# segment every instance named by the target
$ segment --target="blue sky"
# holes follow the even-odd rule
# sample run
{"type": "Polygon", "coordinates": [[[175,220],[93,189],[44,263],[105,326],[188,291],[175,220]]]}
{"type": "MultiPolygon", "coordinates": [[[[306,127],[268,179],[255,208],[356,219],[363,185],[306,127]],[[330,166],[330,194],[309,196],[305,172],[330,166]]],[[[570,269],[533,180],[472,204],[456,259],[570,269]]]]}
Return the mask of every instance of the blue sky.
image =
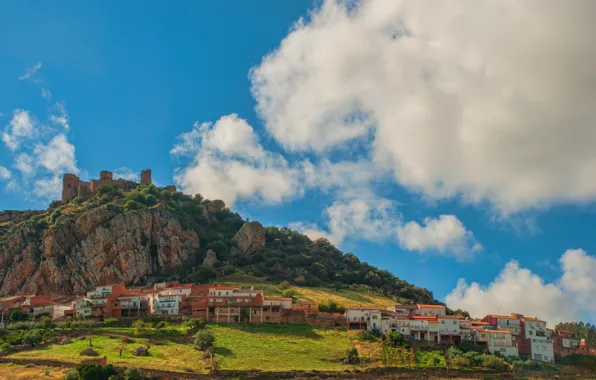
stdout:
{"type": "Polygon", "coordinates": [[[271,225],[289,225],[315,237],[324,236],[366,261],[415,284],[431,289],[437,298],[475,313],[524,311],[553,321],[594,317],[595,311],[588,301],[596,288],[593,228],[595,224],[596,168],[593,79],[595,69],[587,64],[596,50],[586,38],[593,27],[580,2],[562,10],[557,2],[525,7],[486,0],[466,9],[423,1],[361,3],[349,8],[333,1],[229,1],[209,2],[110,2],[96,3],[14,1],[1,3],[0,118],[0,209],[42,208],[59,195],[61,174],[71,170],[85,179],[97,177],[101,169],[134,179],[142,169],[152,168],[154,181],[161,185],[175,183],[185,191],[222,199],[246,217],[271,225]],[[555,15],[566,28],[560,34],[547,23],[555,15]],[[585,49],[563,51],[566,44],[585,42],[585,49]],[[529,31],[522,38],[513,33],[521,27],[529,31]]]}

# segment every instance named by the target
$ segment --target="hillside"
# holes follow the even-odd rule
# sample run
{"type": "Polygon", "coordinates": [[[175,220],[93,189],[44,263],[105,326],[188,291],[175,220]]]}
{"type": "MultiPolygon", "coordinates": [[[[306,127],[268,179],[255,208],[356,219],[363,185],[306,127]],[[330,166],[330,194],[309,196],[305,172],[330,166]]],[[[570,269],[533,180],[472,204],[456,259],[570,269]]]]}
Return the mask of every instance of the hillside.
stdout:
{"type": "Polygon", "coordinates": [[[0,212],[0,295],[34,292],[41,294],[62,293],[79,293],[101,284],[124,281],[134,285],[173,279],[203,283],[226,278],[225,276],[245,274],[272,284],[288,281],[299,288],[305,299],[317,299],[317,288],[324,287],[372,299],[364,294],[380,294],[397,302],[414,302],[435,303],[432,293],[401,280],[390,273],[362,262],[353,253],[343,253],[323,238],[312,242],[307,236],[287,228],[265,227],[254,221],[247,221],[227,208],[223,201],[203,199],[200,195],[190,196],[168,188],[162,189],[152,185],[140,185],[127,192],[117,186],[102,185],[95,194],[87,198],[76,197],[68,202],[55,200],[47,210],[22,212],[16,211],[0,212]]]}

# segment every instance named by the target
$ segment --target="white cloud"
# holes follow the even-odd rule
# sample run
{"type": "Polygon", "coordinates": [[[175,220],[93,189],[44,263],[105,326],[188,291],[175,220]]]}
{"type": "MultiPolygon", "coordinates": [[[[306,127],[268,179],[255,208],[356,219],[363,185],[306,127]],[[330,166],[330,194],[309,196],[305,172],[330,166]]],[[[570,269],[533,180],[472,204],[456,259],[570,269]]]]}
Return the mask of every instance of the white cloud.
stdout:
{"type": "Polygon", "coordinates": [[[338,199],[324,211],[327,231],[320,229],[315,225],[311,223],[298,222],[290,223],[290,227],[297,230],[313,239],[324,237],[334,244],[341,244],[345,239],[376,241],[383,240],[392,237],[393,233],[401,220],[401,215],[396,210],[395,202],[374,196],[369,198],[349,199],[338,199]]]}
{"type": "Polygon", "coordinates": [[[120,167],[113,172],[114,178],[120,178],[131,181],[139,182],[139,177],[140,177],[139,173],[136,172],[129,168],[125,167],[120,167]]]}
{"type": "Polygon", "coordinates": [[[41,89],[41,93],[42,97],[48,101],[48,102],[51,101],[52,95],[49,89],[42,87],[41,89]]]}
{"type": "Polygon", "coordinates": [[[35,171],[34,162],[31,156],[25,153],[21,153],[15,158],[15,162],[14,164],[15,168],[21,172],[23,176],[28,176],[32,175],[35,171]]]}
{"type": "Polygon", "coordinates": [[[13,116],[9,124],[5,128],[5,130],[2,134],[2,140],[11,151],[16,150],[20,145],[22,141],[33,137],[35,133],[34,126],[34,122],[28,112],[21,109],[13,110],[13,116]]]}
{"type": "MultiPolygon", "coordinates": [[[[596,257],[590,256],[582,249],[573,249],[565,252],[560,260],[561,265],[564,274],[561,278],[561,285],[567,292],[575,294],[576,298],[581,302],[587,304],[593,304],[593,298],[596,293],[596,278],[593,273],[596,273],[596,257]]],[[[596,306],[592,307],[596,310],[596,306]]]]}
{"type": "Polygon", "coordinates": [[[460,220],[455,215],[441,215],[436,219],[428,217],[424,219],[424,227],[413,220],[397,228],[397,237],[402,248],[412,251],[426,252],[433,251],[447,255],[452,255],[461,260],[469,259],[483,248],[475,239],[472,232],[468,231],[460,220]]]}
{"type": "Polygon", "coordinates": [[[4,181],[10,179],[12,174],[6,167],[0,166],[0,181],[4,181]]]}
{"type": "Polygon", "coordinates": [[[35,65],[28,69],[26,71],[23,75],[18,78],[20,80],[31,80],[35,82],[36,80],[34,77],[38,70],[42,67],[42,63],[38,61],[35,65]]]}
{"type": "Polygon", "coordinates": [[[62,185],[62,176],[58,175],[53,176],[48,178],[44,178],[36,180],[34,186],[35,196],[44,199],[60,199],[61,195],[62,185]]]}
{"type": "Polygon", "coordinates": [[[587,255],[583,250],[569,250],[562,255],[561,259],[563,274],[560,279],[552,283],[545,282],[542,278],[529,270],[520,267],[517,261],[512,261],[507,264],[498,277],[486,286],[475,283],[469,284],[463,279],[458,280],[457,287],[444,299],[450,308],[468,310],[474,317],[482,317],[486,314],[491,313],[507,314],[512,312],[516,312],[545,319],[552,325],[562,321],[593,319],[596,315],[596,308],[591,300],[596,288],[596,278],[588,270],[596,268],[596,257],[587,255]]]}
{"type": "Polygon", "coordinates": [[[56,115],[52,114],[50,115],[50,119],[53,123],[61,126],[65,129],[69,129],[68,119],[68,115],[64,106],[64,104],[59,102],[55,104],[54,108],[56,109],[58,114],[56,115]]]}
{"type": "Polygon", "coordinates": [[[69,143],[67,137],[63,134],[58,134],[51,139],[46,145],[37,145],[34,151],[37,161],[37,165],[45,168],[50,172],[57,174],[70,173],[77,173],[78,171],[76,164],[75,153],[75,147],[69,143]]]}
{"type": "Polygon", "coordinates": [[[368,136],[369,130],[373,132],[372,153],[378,166],[391,169],[397,182],[430,198],[461,196],[468,202],[488,201],[504,213],[556,203],[589,201],[596,197],[596,155],[591,143],[596,140],[596,107],[594,95],[596,46],[591,41],[595,3],[589,0],[566,3],[558,1],[468,0],[455,4],[421,0],[387,0],[354,2],[326,0],[310,21],[299,21],[276,51],[264,58],[262,63],[251,71],[252,88],[259,112],[272,136],[287,149],[323,151],[336,148],[348,140],[368,136]]]}
{"type": "Polygon", "coordinates": [[[17,193],[20,189],[20,187],[15,179],[13,179],[8,182],[6,186],[6,190],[9,192],[17,193]]]}
{"type": "Polygon", "coordinates": [[[188,192],[199,193],[208,198],[221,199],[231,205],[239,198],[248,198],[257,197],[266,203],[280,203],[284,198],[293,196],[301,191],[298,182],[298,171],[288,166],[287,162],[282,156],[265,152],[251,126],[235,115],[228,115],[221,118],[215,123],[195,123],[193,130],[180,136],[180,142],[170,151],[173,156],[195,156],[189,166],[177,170],[175,177],[176,183],[188,192]]]}

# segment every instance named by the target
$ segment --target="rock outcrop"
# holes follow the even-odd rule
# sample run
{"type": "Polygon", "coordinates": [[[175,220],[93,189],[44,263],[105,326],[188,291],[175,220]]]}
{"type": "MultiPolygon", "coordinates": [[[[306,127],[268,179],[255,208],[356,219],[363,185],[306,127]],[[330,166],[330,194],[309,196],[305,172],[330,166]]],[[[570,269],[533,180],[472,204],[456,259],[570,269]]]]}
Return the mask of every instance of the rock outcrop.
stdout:
{"type": "Polygon", "coordinates": [[[203,262],[204,265],[212,266],[218,262],[218,260],[216,254],[213,250],[209,249],[206,254],[206,256],[203,262]]]}
{"type": "Polygon", "coordinates": [[[232,239],[236,242],[238,248],[245,254],[253,254],[262,251],[265,247],[266,240],[265,237],[265,229],[260,222],[252,221],[254,222],[246,222],[232,239]]]}
{"type": "Polygon", "coordinates": [[[163,205],[135,212],[125,213],[105,207],[101,207],[62,219],[41,234],[36,228],[35,223],[26,222],[17,232],[8,233],[3,237],[6,241],[5,248],[0,258],[0,295],[8,295],[29,293],[46,294],[80,294],[98,285],[123,282],[128,284],[143,283],[151,277],[172,268],[179,268],[194,255],[199,246],[199,238],[194,230],[184,229],[163,205]]]}

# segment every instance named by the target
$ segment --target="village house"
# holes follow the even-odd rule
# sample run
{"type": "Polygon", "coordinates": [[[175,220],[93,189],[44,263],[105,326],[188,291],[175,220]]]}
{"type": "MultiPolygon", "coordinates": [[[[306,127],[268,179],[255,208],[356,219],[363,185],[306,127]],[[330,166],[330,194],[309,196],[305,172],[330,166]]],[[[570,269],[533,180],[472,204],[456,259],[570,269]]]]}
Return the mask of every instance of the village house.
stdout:
{"type": "Polygon", "coordinates": [[[513,341],[511,332],[508,330],[487,330],[482,333],[485,334],[487,338],[487,345],[488,351],[492,354],[499,354],[503,356],[519,356],[517,344],[513,341]]]}
{"type": "Polygon", "coordinates": [[[553,349],[555,357],[559,358],[574,354],[580,354],[580,347],[581,341],[573,332],[564,330],[547,329],[547,335],[553,342],[553,349]]]}
{"type": "Polygon", "coordinates": [[[441,305],[435,305],[417,304],[415,309],[411,310],[413,315],[426,316],[446,316],[446,307],[441,305]]]}

